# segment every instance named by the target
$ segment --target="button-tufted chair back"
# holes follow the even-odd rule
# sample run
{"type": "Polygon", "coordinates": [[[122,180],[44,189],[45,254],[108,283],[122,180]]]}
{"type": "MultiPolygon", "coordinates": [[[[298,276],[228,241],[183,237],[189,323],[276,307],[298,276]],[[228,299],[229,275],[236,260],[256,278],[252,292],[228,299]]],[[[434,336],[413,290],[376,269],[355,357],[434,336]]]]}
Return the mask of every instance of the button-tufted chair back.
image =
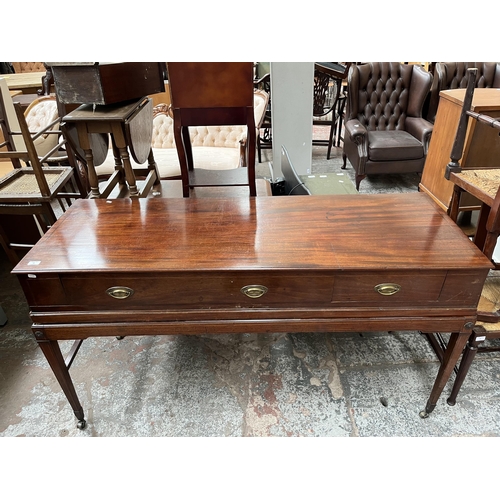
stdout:
{"type": "Polygon", "coordinates": [[[495,88],[500,87],[500,63],[490,62],[447,62],[443,63],[437,63],[435,72],[436,76],[436,83],[441,83],[441,90],[445,89],[466,88],[467,84],[467,69],[472,68],[477,68],[478,70],[476,81],[475,88],[495,88]]]}
{"type": "Polygon", "coordinates": [[[350,67],[347,116],[345,120],[356,119],[370,131],[395,130],[405,130],[407,116],[416,117],[421,115],[422,108],[427,92],[424,85],[420,85],[417,80],[425,78],[416,71],[412,71],[415,66],[389,62],[374,62],[350,67]],[[409,92],[413,84],[413,92],[409,92]]]}
{"type": "Polygon", "coordinates": [[[46,70],[43,62],[11,62],[12,66],[13,66],[16,73],[39,72],[45,72],[46,70]]]}
{"type": "MultiPolygon", "coordinates": [[[[44,129],[58,118],[57,102],[55,96],[43,96],[33,101],[25,112],[26,121],[31,132],[34,132],[44,129]]],[[[34,140],[35,147],[39,156],[43,157],[53,149],[58,143],[60,138],[58,134],[48,133],[41,135],[34,140]]],[[[59,130],[59,124],[55,123],[53,127],[49,130],[53,132],[59,130]]]]}
{"type": "Polygon", "coordinates": [[[439,102],[439,93],[443,90],[449,90],[459,88],[466,88],[467,84],[467,70],[470,68],[478,68],[477,76],[475,88],[500,88],[500,63],[496,62],[438,62],[435,66],[434,78],[429,101],[427,119],[434,122],[439,102]]]}

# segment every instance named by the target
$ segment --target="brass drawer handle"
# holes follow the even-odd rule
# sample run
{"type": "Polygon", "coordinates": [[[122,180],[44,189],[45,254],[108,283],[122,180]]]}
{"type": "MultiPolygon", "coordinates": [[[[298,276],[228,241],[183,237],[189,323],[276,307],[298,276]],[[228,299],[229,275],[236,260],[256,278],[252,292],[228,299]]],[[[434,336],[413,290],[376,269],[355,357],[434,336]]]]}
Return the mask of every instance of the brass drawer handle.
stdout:
{"type": "Polygon", "coordinates": [[[128,287],[118,286],[114,286],[116,287],[111,287],[106,290],[106,293],[110,296],[116,299],[122,300],[127,298],[133,295],[134,291],[134,290],[128,287]]]}
{"type": "Polygon", "coordinates": [[[387,296],[393,295],[400,291],[401,287],[399,284],[393,283],[381,283],[383,284],[379,284],[374,287],[375,290],[382,295],[387,296]]]}
{"type": "Polygon", "coordinates": [[[268,290],[268,288],[262,285],[248,285],[243,287],[242,287],[240,291],[245,295],[248,297],[253,299],[258,298],[264,295],[268,290]]]}

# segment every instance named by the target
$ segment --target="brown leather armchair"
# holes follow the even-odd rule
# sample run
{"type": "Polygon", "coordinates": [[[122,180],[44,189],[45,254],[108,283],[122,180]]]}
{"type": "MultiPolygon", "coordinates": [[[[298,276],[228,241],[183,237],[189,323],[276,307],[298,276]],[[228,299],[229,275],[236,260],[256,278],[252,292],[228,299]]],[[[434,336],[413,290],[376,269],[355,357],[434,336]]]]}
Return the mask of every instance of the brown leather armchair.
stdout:
{"type": "Polygon", "coordinates": [[[424,166],[433,125],[422,117],[422,107],[432,85],[432,75],[418,66],[392,62],[372,62],[351,66],[348,77],[348,98],[345,126],[343,157],[344,162],[342,168],[346,168],[346,161],[349,160],[356,172],[356,190],[366,175],[379,174],[421,172],[424,166]]]}
{"type": "Polygon", "coordinates": [[[426,118],[433,123],[435,119],[439,102],[439,93],[443,90],[447,90],[459,88],[466,88],[467,84],[467,69],[476,67],[478,71],[475,88],[500,88],[500,63],[496,62],[439,62],[435,64],[434,77],[431,89],[428,110],[426,118]]]}

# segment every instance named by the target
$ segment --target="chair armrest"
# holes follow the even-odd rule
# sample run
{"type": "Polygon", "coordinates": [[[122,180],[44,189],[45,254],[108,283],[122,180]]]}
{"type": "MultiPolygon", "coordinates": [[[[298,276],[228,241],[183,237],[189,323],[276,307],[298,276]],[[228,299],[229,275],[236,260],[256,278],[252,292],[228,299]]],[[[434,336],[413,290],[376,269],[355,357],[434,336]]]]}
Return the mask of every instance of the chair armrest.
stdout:
{"type": "Polygon", "coordinates": [[[422,143],[424,148],[424,154],[427,154],[429,144],[431,136],[433,129],[433,124],[425,119],[423,118],[411,117],[407,117],[405,123],[406,131],[412,135],[422,143]]]}
{"type": "Polygon", "coordinates": [[[346,121],[345,126],[345,130],[348,134],[354,143],[358,144],[365,141],[367,135],[367,131],[366,127],[362,125],[360,121],[356,119],[346,121]]]}

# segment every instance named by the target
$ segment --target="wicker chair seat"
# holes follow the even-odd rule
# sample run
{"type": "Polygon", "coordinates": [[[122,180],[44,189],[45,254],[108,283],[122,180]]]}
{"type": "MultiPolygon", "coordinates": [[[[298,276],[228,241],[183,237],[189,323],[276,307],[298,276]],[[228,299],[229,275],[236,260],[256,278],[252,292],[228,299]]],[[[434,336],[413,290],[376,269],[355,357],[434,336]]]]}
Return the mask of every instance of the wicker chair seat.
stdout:
{"type": "MultiPolygon", "coordinates": [[[[29,196],[40,197],[40,188],[33,170],[26,168],[21,169],[17,169],[13,173],[14,175],[4,177],[0,183],[0,199],[10,198],[14,196],[29,196]]],[[[55,190],[57,185],[65,182],[68,177],[72,175],[72,168],[44,168],[45,179],[51,191],[55,190]]]]}

